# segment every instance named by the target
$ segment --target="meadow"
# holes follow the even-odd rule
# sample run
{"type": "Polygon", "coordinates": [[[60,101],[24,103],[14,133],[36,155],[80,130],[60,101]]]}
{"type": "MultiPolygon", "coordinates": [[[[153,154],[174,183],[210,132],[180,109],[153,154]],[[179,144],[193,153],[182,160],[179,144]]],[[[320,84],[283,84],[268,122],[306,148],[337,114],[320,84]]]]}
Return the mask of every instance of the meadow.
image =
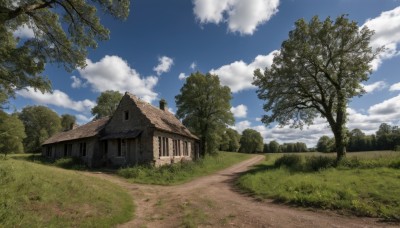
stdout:
{"type": "Polygon", "coordinates": [[[276,202],[305,207],[334,210],[340,213],[361,216],[377,217],[389,221],[400,221],[400,152],[375,151],[377,152],[365,152],[349,153],[346,159],[336,163],[335,154],[308,153],[298,154],[267,154],[265,161],[244,174],[237,180],[237,184],[241,189],[259,199],[272,199],[276,202]]]}
{"type": "Polygon", "coordinates": [[[233,152],[219,152],[214,155],[206,155],[205,157],[194,162],[184,162],[178,163],[168,166],[155,167],[149,166],[138,166],[123,168],[118,170],[117,174],[122,177],[127,178],[130,182],[147,184],[168,185],[175,185],[190,181],[197,177],[208,175],[233,165],[250,158],[253,155],[233,152]]]}
{"type": "Polygon", "coordinates": [[[0,157],[0,227],[108,227],[128,221],[132,217],[134,208],[131,196],[120,187],[112,183],[95,178],[83,175],[75,171],[65,170],[59,168],[11,158],[0,157]]]}

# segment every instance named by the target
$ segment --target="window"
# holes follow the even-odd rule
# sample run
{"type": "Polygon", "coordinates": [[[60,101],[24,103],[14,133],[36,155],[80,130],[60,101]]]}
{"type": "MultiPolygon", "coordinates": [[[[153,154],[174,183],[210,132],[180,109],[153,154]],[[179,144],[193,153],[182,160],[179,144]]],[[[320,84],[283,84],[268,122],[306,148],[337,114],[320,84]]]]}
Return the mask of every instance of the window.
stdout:
{"type": "Polygon", "coordinates": [[[68,144],[67,149],[67,156],[72,156],[72,144],[68,144]]]}
{"type": "Polygon", "coordinates": [[[181,146],[180,140],[173,140],[173,156],[181,156],[181,148],[180,144],[181,146]]]}
{"type": "Polygon", "coordinates": [[[67,156],[68,146],[67,144],[64,144],[64,157],[66,157],[67,156]]]}
{"type": "Polygon", "coordinates": [[[124,111],[124,118],[125,122],[127,120],[129,120],[129,111],[124,111]]]}
{"type": "Polygon", "coordinates": [[[46,155],[47,157],[51,157],[52,155],[51,150],[51,146],[47,146],[46,149],[46,155]]]}
{"type": "Polygon", "coordinates": [[[72,152],[72,144],[64,144],[64,157],[71,156],[72,152]]]}
{"type": "Polygon", "coordinates": [[[158,137],[159,145],[159,156],[161,157],[165,156],[169,156],[169,139],[165,137],[158,137]]]}
{"type": "Polygon", "coordinates": [[[84,143],[80,143],[80,151],[79,149],[80,153],[81,158],[82,157],[86,157],[86,142],[82,142],[84,143]]]}
{"type": "Polygon", "coordinates": [[[184,142],[183,155],[185,156],[189,156],[189,149],[190,143],[186,141],[184,142]]]}
{"type": "Polygon", "coordinates": [[[118,139],[118,151],[117,156],[120,157],[125,157],[127,148],[127,144],[126,139],[118,139]]]}

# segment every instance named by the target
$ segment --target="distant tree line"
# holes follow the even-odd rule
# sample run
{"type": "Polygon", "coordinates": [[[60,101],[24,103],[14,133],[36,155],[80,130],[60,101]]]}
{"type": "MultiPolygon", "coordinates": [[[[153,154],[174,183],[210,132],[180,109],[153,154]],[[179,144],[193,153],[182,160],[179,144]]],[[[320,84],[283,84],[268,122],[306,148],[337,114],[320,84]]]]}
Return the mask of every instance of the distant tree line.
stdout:
{"type": "Polygon", "coordinates": [[[65,114],[60,116],[52,110],[44,106],[27,106],[20,112],[16,112],[12,114],[8,114],[0,109],[0,153],[6,154],[9,153],[36,152],[40,152],[42,143],[47,139],[56,133],[64,130],[68,130],[76,124],[76,117],[69,114],[65,114]]]}
{"type": "Polygon", "coordinates": [[[228,151],[246,153],[262,153],[260,152],[268,153],[291,152],[305,152],[309,151],[306,144],[302,142],[286,143],[280,144],[275,140],[265,144],[263,142],[263,138],[259,132],[253,129],[246,129],[242,132],[241,136],[236,130],[228,128],[223,134],[222,139],[220,146],[220,150],[224,151],[228,151]]]}
{"type": "Polygon", "coordinates": [[[289,152],[307,152],[308,150],[307,146],[304,142],[286,143],[280,144],[276,141],[270,141],[269,143],[265,144],[264,145],[264,150],[262,150],[266,153],[270,153],[289,152]]]}
{"type": "MultiPolygon", "coordinates": [[[[354,129],[348,132],[347,133],[347,151],[350,152],[364,151],[383,150],[400,150],[400,130],[399,126],[392,126],[386,123],[382,123],[376,133],[371,135],[367,135],[359,129],[354,129]]],[[[335,144],[334,139],[327,136],[323,136],[318,140],[317,147],[317,151],[322,152],[334,152],[335,148],[335,144]]]]}

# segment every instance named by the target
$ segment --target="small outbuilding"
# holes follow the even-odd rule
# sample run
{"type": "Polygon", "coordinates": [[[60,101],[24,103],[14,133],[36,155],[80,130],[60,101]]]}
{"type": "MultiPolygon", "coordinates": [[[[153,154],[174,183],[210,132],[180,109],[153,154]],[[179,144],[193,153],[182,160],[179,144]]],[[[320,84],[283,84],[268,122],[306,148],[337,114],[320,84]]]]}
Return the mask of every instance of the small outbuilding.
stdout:
{"type": "Polygon", "coordinates": [[[89,167],[112,166],[124,166],[140,164],[152,164],[156,166],[194,159],[199,156],[199,139],[188,130],[172,113],[168,111],[167,106],[164,100],[160,100],[160,106],[156,107],[138,98],[132,94],[126,92],[122,98],[113,116],[94,120],[84,125],[74,128],[70,130],[58,133],[46,140],[42,145],[43,149],[42,152],[43,156],[55,159],[66,157],[78,157],[84,161],[89,167]]]}

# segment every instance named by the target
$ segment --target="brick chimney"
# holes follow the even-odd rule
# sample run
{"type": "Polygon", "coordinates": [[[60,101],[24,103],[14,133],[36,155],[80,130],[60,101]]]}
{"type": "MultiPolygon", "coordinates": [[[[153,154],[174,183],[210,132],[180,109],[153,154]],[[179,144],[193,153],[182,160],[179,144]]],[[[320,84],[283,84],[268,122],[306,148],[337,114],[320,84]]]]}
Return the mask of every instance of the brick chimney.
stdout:
{"type": "Polygon", "coordinates": [[[165,99],[161,99],[159,103],[159,107],[160,109],[165,111],[165,110],[169,109],[167,107],[167,103],[165,99]]]}

